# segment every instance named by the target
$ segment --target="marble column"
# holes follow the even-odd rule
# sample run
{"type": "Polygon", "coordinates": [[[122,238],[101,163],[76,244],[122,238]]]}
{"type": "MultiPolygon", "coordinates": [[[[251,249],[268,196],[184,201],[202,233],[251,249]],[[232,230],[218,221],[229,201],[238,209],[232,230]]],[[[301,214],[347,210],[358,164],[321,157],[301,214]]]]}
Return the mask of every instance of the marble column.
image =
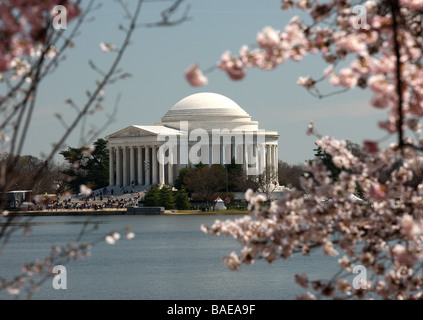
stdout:
{"type": "Polygon", "coordinates": [[[243,144],[239,145],[236,145],[236,162],[237,164],[241,164],[245,170],[245,164],[246,162],[244,158],[243,149],[243,144]]]}
{"type": "Polygon", "coordinates": [[[143,185],[143,168],[142,163],[143,165],[142,152],[142,148],[143,147],[139,146],[137,148],[138,159],[137,157],[137,167],[138,179],[138,183],[139,185],[143,185]]]}
{"type": "Polygon", "coordinates": [[[249,172],[254,172],[255,170],[257,160],[254,156],[255,145],[251,144],[247,146],[247,153],[246,157],[247,157],[248,168],[249,172]]]}
{"type": "MultiPolygon", "coordinates": [[[[211,156],[212,162],[211,160],[210,165],[215,164],[220,164],[221,162],[221,154],[220,150],[221,146],[220,144],[212,144],[211,149],[211,156]]],[[[210,148],[209,149],[210,151],[210,148]]]]}
{"type": "Polygon", "coordinates": [[[244,144],[244,159],[245,163],[244,165],[247,175],[249,174],[249,151],[248,153],[249,146],[246,144],[244,144]]]}
{"type": "Polygon", "coordinates": [[[255,168],[257,175],[259,172],[259,167],[260,169],[259,164],[260,160],[259,151],[259,147],[258,145],[254,145],[253,148],[254,148],[255,158],[255,168]]]}
{"type": "MultiPolygon", "coordinates": [[[[212,143],[211,142],[208,148],[209,148],[209,160],[208,165],[211,166],[214,162],[213,158],[215,155],[214,151],[214,147],[212,143]]],[[[204,162],[203,164],[205,164],[204,162]]]]}
{"type": "Polygon", "coordinates": [[[169,146],[169,150],[168,165],[168,185],[173,185],[173,147],[169,146]]]}
{"type": "Polygon", "coordinates": [[[158,182],[158,178],[157,161],[158,163],[157,154],[158,150],[157,146],[154,145],[152,148],[152,182],[153,184],[157,184],[158,182]]]}
{"type": "Polygon", "coordinates": [[[114,147],[110,147],[109,150],[109,184],[110,186],[114,186],[115,185],[114,170],[114,152],[115,148],[114,147]]]}
{"type": "Polygon", "coordinates": [[[116,184],[117,186],[121,186],[122,184],[122,172],[121,155],[121,147],[117,146],[119,147],[116,147],[116,184]]]}
{"type": "Polygon", "coordinates": [[[226,144],[228,145],[224,145],[224,150],[223,154],[224,164],[231,164],[232,154],[232,145],[230,144],[226,144]]]}
{"type": "Polygon", "coordinates": [[[122,161],[123,165],[123,186],[127,186],[128,184],[128,166],[127,151],[127,147],[123,147],[122,149],[123,153],[123,157],[122,161]]]}
{"type": "Polygon", "coordinates": [[[266,170],[270,168],[271,164],[271,156],[270,145],[266,145],[266,170]]]}
{"type": "Polygon", "coordinates": [[[150,184],[150,174],[151,170],[150,155],[150,146],[145,146],[145,176],[146,180],[145,185],[149,186],[150,184]]]}
{"type": "Polygon", "coordinates": [[[266,147],[264,143],[258,145],[259,159],[259,174],[261,174],[265,172],[266,166],[266,147]]]}
{"type": "Polygon", "coordinates": [[[278,169],[278,145],[274,145],[274,171],[275,177],[277,177],[278,169]]]}
{"type": "Polygon", "coordinates": [[[130,148],[129,146],[130,156],[130,179],[129,183],[132,185],[133,182],[134,184],[136,179],[135,175],[136,171],[135,164],[135,151],[133,146],[131,146],[130,148]]]}
{"type": "Polygon", "coordinates": [[[165,173],[164,156],[164,152],[159,152],[159,183],[160,185],[164,185],[165,183],[165,173]]]}

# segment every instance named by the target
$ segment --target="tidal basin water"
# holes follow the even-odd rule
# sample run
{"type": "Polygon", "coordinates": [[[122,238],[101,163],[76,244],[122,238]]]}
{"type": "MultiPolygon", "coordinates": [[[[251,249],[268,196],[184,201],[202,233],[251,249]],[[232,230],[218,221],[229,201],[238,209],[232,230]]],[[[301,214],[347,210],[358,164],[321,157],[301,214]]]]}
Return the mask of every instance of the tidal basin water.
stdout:
{"type": "MultiPolygon", "coordinates": [[[[217,219],[225,220],[240,217],[239,215],[176,215],[134,216],[113,216],[88,217],[80,216],[59,216],[39,217],[32,219],[33,226],[31,235],[24,237],[21,232],[11,239],[0,258],[0,276],[9,279],[21,273],[22,265],[48,255],[52,245],[60,246],[75,240],[86,220],[99,223],[99,229],[83,238],[84,243],[101,237],[113,230],[123,229],[129,224],[136,237],[129,241],[123,237],[112,246],[104,241],[92,247],[90,257],[66,264],[67,289],[54,289],[52,280],[47,280],[35,294],[32,299],[45,300],[72,300],[81,299],[104,300],[112,299],[123,300],[195,300],[199,299],[212,300],[289,300],[306,291],[294,283],[294,275],[305,272],[312,278],[330,279],[338,269],[336,261],[339,257],[331,258],[323,255],[319,250],[306,257],[299,255],[287,260],[278,259],[271,264],[259,259],[251,266],[242,265],[240,271],[231,271],[222,263],[222,256],[241,249],[240,244],[231,238],[207,235],[200,230],[201,224],[210,225],[217,219]]],[[[11,299],[10,295],[1,290],[0,299],[11,299]]]]}

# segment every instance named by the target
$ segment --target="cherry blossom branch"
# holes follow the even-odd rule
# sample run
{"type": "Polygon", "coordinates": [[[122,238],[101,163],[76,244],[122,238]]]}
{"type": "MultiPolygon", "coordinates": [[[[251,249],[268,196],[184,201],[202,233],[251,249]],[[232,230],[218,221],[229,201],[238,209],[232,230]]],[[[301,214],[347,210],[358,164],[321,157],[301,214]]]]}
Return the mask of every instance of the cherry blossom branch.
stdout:
{"type": "MultiPolygon", "coordinates": [[[[58,32],[56,37],[52,36],[46,36],[53,40],[47,40],[42,49],[38,59],[25,75],[21,78],[17,85],[9,90],[7,97],[12,97],[23,84],[26,78],[30,75],[32,80],[22,101],[15,105],[11,113],[4,121],[0,127],[0,131],[4,129],[6,125],[10,124],[12,119],[18,114],[17,119],[13,127],[13,135],[10,144],[10,154],[16,155],[20,155],[22,149],[26,138],[26,134],[29,127],[36,100],[36,92],[39,84],[51,68],[47,68],[43,73],[42,69],[46,60],[46,56],[51,49],[60,38],[61,32],[58,32]],[[21,123],[26,111],[26,118],[25,122],[22,126],[21,123]],[[20,128],[22,131],[19,138],[19,143],[17,143],[20,128]],[[26,110],[29,102],[29,110],[26,110]],[[15,147],[18,150],[15,152],[15,147]]],[[[94,1],[90,1],[86,11],[78,20],[76,25],[71,33],[70,37],[61,48],[63,50],[54,56],[53,63],[70,43],[70,41],[76,34],[86,16],[90,11],[94,1]]],[[[15,165],[16,165],[17,157],[9,157],[5,167],[5,175],[2,180],[4,182],[8,182],[6,174],[11,174],[15,165]]],[[[1,184],[0,189],[4,191],[7,189],[7,184],[1,184]]],[[[47,20],[47,26],[51,26],[51,20],[47,20]]],[[[7,99],[6,97],[2,102],[4,103],[7,99]]],[[[78,5],[79,1],[75,3],[78,5]]],[[[48,33],[46,29],[45,33],[48,33]]]]}
{"type": "MultiPolygon", "coordinates": [[[[18,81],[15,86],[9,89],[6,95],[0,99],[0,107],[11,98],[16,96],[16,94],[20,88],[24,85],[27,78],[31,76],[33,70],[36,70],[36,66],[40,66],[40,60],[45,58],[46,54],[54,47],[61,37],[62,31],[57,32],[52,34],[48,32],[52,23],[52,18],[48,18],[46,22],[47,26],[43,31],[47,39],[44,44],[41,51],[39,60],[35,62],[23,76],[19,77],[18,81]]],[[[91,0],[89,4],[78,19],[71,33],[69,38],[63,44],[59,51],[56,51],[56,54],[52,61],[53,65],[57,61],[59,57],[72,42],[73,37],[77,34],[77,32],[85,19],[85,17],[91,10],[92,5],[95,0],[91,0]]],[[[10,119],[6,119],[0,127],[0,131],[3,129],[5,124],[9,123],[10,119]]],[[[40,80],[49,72],[48,68],[40,75],[40,80]]],[[[77,8],[80,4],[81,0],[78,0],[74,3],[77,8]]],[[[13,114],[15,113],[15,109],[13,114]]]]}
{"type": "Polygon", "coordinates": [[[401,15],[399,8],[398,1],[394,0],[390,0],[390,3],[392,15],[392,24],[393,34],[394,50],[396,58],[396,87],[398,103],[397,102],[398,118],[397,122],[398,140],[398,144],[399,148],[403,148],[404,144],[403,137],[403,123],[404,119],[403,112],[402,86],[401,73],[401,64],[400,45],[398,39],[398,35],[399,29],[397,20],[400,19],[401,15]]]}
{"type": "MultiPolygon", "coordinates": [[[[0,100],[0,107],[6,113],[7,105],[12,103],[12,99],[18,101],[9,114],[5,114],[5,119],[0,126],[0,130],[4,130],[10,125],[14,131],[10,145],[11,156],[6,165],[0,167],[0,191],[8,190],[8,175],[12,175],[17,158],[16,153],[20,153],[26,137],[35,106],[38,86],[46,76],[55,70],[64,51],[72,45],[72,40],[77,34],[80,28],[95,1],[91,0],[87,8],[79,18],[69,37],[65,38],[61,32],[47,32],[52,29],[51,19],[47,18],[44,22],[45,29],[42,31],[46,38],[42,45],[37,58],[24,73],[17,74],[17,82],[12,84],[7,78],[5,82],[9,89],[5,97],[0,100]],[[63,44],[53,58],[48,55],[54,46],[62,39],[63,44]],[[27,88],[23,88],[28,77],[31,77],[31,81],[27,88]],[[21,90],[24,94],[23,98],[16,96],[21,90]],[[51,60],[49,66],[45,66],[49,59],[51,60]]],[[[27,178],[35,182],[47,168],[53,157],[70,134],[81,121],[86,121],[86,116],[90,113],[93,106],[96,102],[100,101],[99,97],[106,86],[128,76],[128,74],[119,72],[118,67],[123,55],[130,43],[140,15],[143,1],[139,0],[133,13],[127,12],[131,19],[121,47],[117,52],[116,56],[108,70],[104,72],[102,80],[96,83],[96,89],[89,95],[85,104],[80,108],[70,99],[66,100],[78,113],[74,120],[66,128],[65,132],[58,140],[46,157],[43,166],[27,178]]],[[[11,281],[0,279],[0,290],[5,289],[14,295],[19,294],[22,283],[26,278],[30,280],[28,298],[32,297],[32,292],[51,276],[51,269],[47,270],[38,282],[32,280],[27,277],[40,272],[39,268],[43,265],[50,267],[52,262],[66,263],[77,254],[84,255],[88,246],[79,247],[79,242],[87,232],[85,224],[77,238],[77,247],[71,247],[44,259],[41,265],[36,262],[31,265],[31,271],[27,267],[23,274],[11,281]]],[[[1,220],[0,237],[1,242],[0,253],[4,249],[14,233],[23,228],[26,234],[29,230],[29,220],[19,224],[20,217],[15,215],[7,216],[8,212],[4,211],[0,216],[1,220]]],[[[105,240],[111,245],[120,238],[119,232],[113,232],[104,237],[91,242],[88,247],[105,240]]],[[[164,25],[170,22],[168,18],[182,1],[178,0],[172,0],[173,5],[163,14],[164,25]]],[[[100,133],[114,118],[120,98],[120,94],[116,100],[114,110],[107,123],[92,134],[100,133]]],[[[73,16],[79,16],[79,0],[75,2],[65,2],[70,5],[75,5],[73,16]]],[[[0,72],[5,72],[3,62],[0,53],[0,72]]],[[[134,234],[127,229],[127,237],[132,238],[134,234]]],[[[175,25],[178,21],[174,21],[168,25],[175,25]]],[[[48,2],[42,2],[42,6],[48,5],[48,2]]],[[[44,7],[40,6],[41,10],[49,11],[44,7]]],[[[4,75],[0,73],[0,78],[4,75]]],[[[95,106],[95,110],[100,109],[95,106]]]]}
{"type": "MultiPolygon", "coordinates": [[[[45,160],[46,165],[51,161],[54,156],[61,147],[67,138],[85,116],[99,94],[107,84],[112,76],[115,72],[121,60],[126,49],[130,45],[130,40],[135,29],[136,22],[140,13],[143,1],[139,0],[136,7],[130,23],[129,28],[122,45],[118,52],[116,57],[114,61],[103,79],[99,83],[94,91],[90,96],[88,100],[84,106],[75,118],[71,123],[68,128],[62,136],[54,146],[45,160]]],[[[34,176],[35,178],[39,176],[43,171],[41,168],[34,176]]]]}

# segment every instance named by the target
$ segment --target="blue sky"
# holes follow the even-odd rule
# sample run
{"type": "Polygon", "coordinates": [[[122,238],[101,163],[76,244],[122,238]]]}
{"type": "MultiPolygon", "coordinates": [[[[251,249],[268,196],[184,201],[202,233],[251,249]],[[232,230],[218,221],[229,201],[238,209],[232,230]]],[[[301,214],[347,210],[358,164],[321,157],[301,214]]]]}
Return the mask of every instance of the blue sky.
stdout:
{"type": "MultiPolygon", "coordinates": [[[[370,92],[359,89],[324,99],[317,99],[296,84],[298,77],[310,75],[320,77],[326,66],[319,56],[310,56],[301,62],[288,62],[272,71],[248,70],[246,78],[241,81],[232,81],[222,71],[216,70],[207,74],[209,84],[200,88],[191,87],[184,79],[184,70],[196,61],[202,69],[213,67],[224,51],[229,50],[236,55],[243,44],[254,44],[257,32],[268,26],[281,30],[296,12],[280,10],[280,0],[187,0],[184,4],[190,4],[190,20],[180,25],[164,28],[138,28],[135,33],[132,42],[121,63],[122,70],[132,73],[132,77],[112,85],[106,89],[104,110],[87,119],[87,123],[101,127],[113,109],[117,95],[122,94],[116,118],[99,137],[103,137],[131,125],[149,125],[159,122],[162,116],[179,100],[194,93],[206,91],[222,94],[232,99],[251,115],[253,120],[258,121],[260,128],[279,132],[279,159],[292,164],[296,164],[312,158],[315,138],[306,135],[308,123],[312,119],[319,132],[340,139],[347,139],[360,144],[365,138],[376,139],[385,135],[377,126],[377,121],[386,118],[385,112],[369,107],[370,92]]],[[[103,1],[103,6],[93,14],[95,20],[83,26],[82,34],[75,39],[75,47],[67,52],[67,58],[56,72],[42,84],[37,107],[23,153],[36,156],[48,152],[64,128],[53,115],[60,112],[66,121],[71,121],[75,115],[75,111],[63,102],[71,97],[76,103],[83,104],[86,90],[93,90],[98,75],[89,67],[88,60],[93,60],[100,66],[107,66],[112,60],[114,53],[105,53],[100,50],[99,42],[113,43],[119,48],[123,34],[118,28],[118,23],[125,22],[122,11],[115,1],[103,1]]],[[[157,22],[162,4],[144,3],[140,22],[157,22]]],[[[67,140],[67,146],[77,147],[80,140],[80,127],[67,140]]],[[[64,159],[59,155],[54,159],[59,162],[64,159]]]]}

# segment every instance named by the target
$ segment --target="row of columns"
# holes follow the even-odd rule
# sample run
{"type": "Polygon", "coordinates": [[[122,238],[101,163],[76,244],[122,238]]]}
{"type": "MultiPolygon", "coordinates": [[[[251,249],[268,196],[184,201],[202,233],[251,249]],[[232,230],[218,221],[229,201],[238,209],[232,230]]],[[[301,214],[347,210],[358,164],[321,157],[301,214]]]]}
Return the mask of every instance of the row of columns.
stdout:
{"type": "Polygon", "coordinates": [[[164,164],[163,161],[159,163],[157,156],[158,146],[154,145],[152,146],[121,146],[109,147],[109,172],[110,186],[116,186],[145,185],[147,186],[157,184],[161,185],[166,184],[173,185],[174,181],[174,176],[175,164],[164,164]]]}
{"type": "Polygon", "coordinates": [[[209,156],[208,163],[230,164],[233,157],[236,159],[241,159],[244,170],[255,168],[258,172],[260,167],[267,168],[265,167],[270,167],[275,175],[277,174],[278,164],[278,144],[267,144],[260,146],[256,144],[246,146],[242,145],[235,146],[234,144],[230,145],[222,145],[210,146],[209,149],[209,156]],[[214,154],[219,154],[220,159],[215,159],[219,157],[214,154]]]}
{"type": "MultiPolygon", "coordinates": [[[[177,159],[172,158],[173,153],[169,151],[168,155],[170,163],[164,164],[163,159],[158,159],[157,157],[159,146],[153,145],[151,146],[113,146],[109,147],[109,168],[110,186],[125,186],[136,185],[147,186],[157,184],[163,185],[164,184],[173,185],[174,181],[176,177],[175,170],[179,170],[181,166],[177,164],[177,159]]],[[[255,169],[258,173],[260,167],[270,167],[274,176],[277,181],[278,157],[278,148],[277,144],[268,144],[260,146],[254,145],[250,145],[246,147],[239,145],[237,150],[233,144],[231,145],[220,145],[220,149],[216,150],[217,146],[210,146],[208,163],[214,163],[229,164],[232,157],[243,159],[243,164],[244,170],[250,170],[255,169]],[[216,156],[218,150],[219,160],[212,157],[216,156]]]]}
{"type": "Polygon", "coordinates": [[[271,145],[266,145],[266,166],[270,166],[273,175],[276,180],[279,180],[277,179],[278,169],[278,145],[274,144],[269,144],[271,145]]]}

